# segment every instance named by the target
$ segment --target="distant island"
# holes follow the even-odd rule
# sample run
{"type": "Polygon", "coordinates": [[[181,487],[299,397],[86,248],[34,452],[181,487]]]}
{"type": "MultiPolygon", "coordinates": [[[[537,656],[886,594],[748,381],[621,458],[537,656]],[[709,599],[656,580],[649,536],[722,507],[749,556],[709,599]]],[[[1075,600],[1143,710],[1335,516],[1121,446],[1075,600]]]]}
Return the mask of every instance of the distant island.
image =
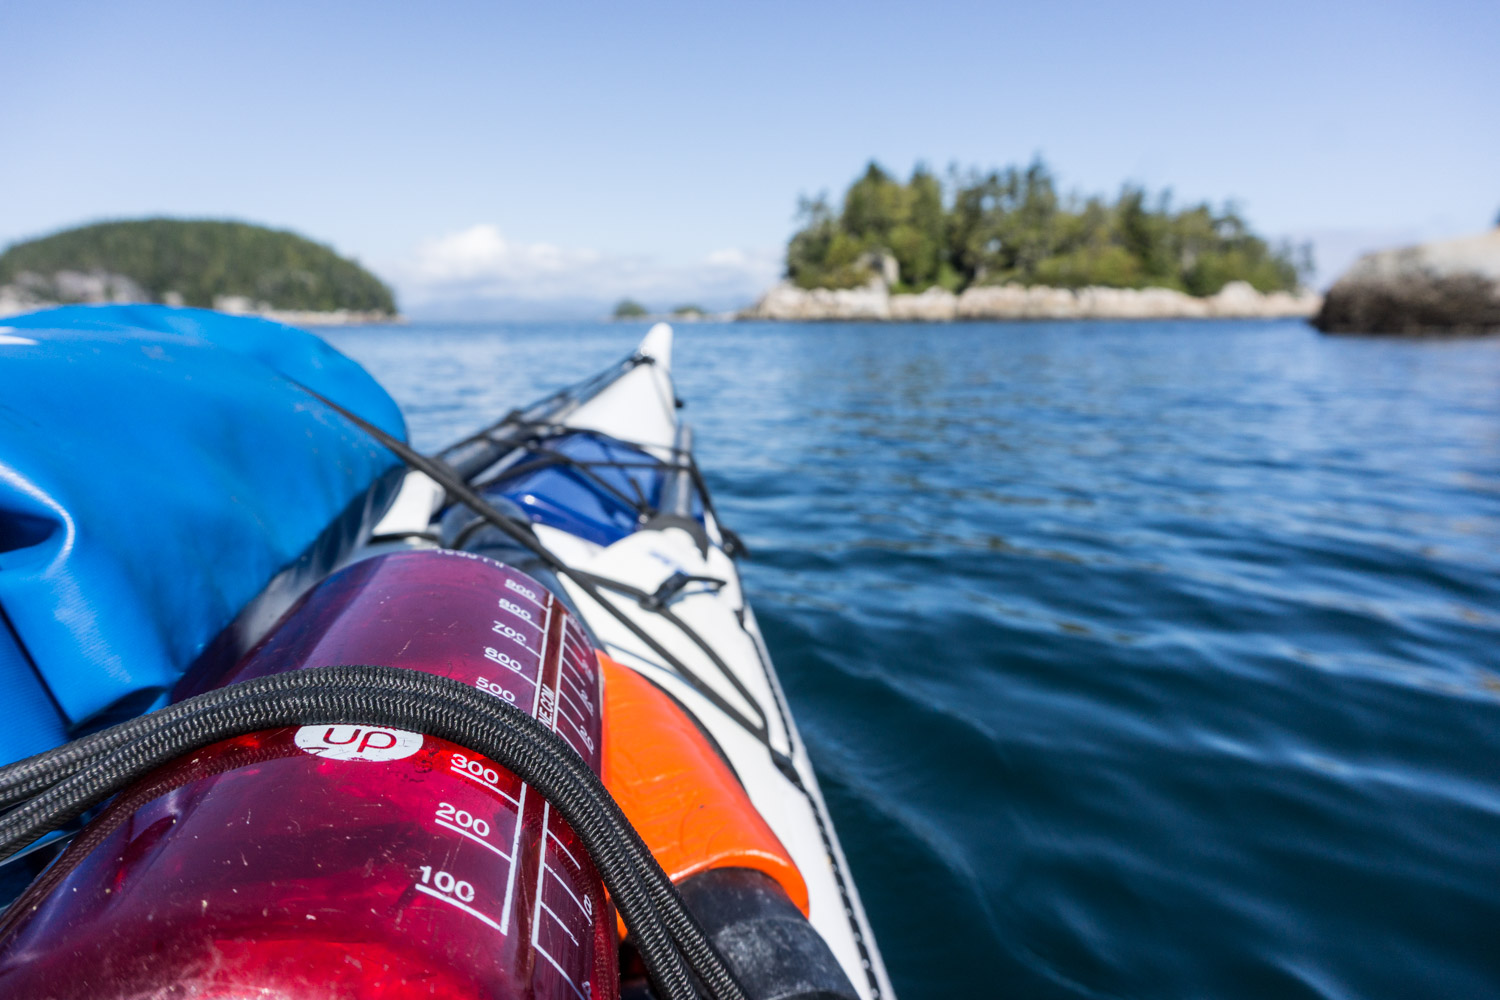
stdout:
{"type": "Polygon", "coordinates": [[[636,321],[675,320],[681,322],[691,322],[716,318],[732,318],[732,315],[720,317],[695,304],[684,304],[673,307],[669,312],[663,313],[654,312],[635,300],[627,298],[619,301],[611,314],[612,319],[618,321],[636,321]]]}
{"type": "Polygon", "coordinates": [[[752,319],[875,319],[912,320],[1309,315],[1318,310],[1319,298],[1301,289],[1312,268],[1310,247],[1273,246],[1253,232],[1231,203],[1217,209],[1204,202],[1175,209],[1168,191],[1152,195],[1139,186],[1126,185],[1115,199],[1061,194],[1051,168],[1038,159],[1026,167],[952,174],[947,186],[922,166],[903,184],[873,161],[846,192],[836,212],[824,196],[800,201],[801,226],[787,244],[785,280],[740,316],[752,319]]]}
{"type": "Polygon", "coordinates": [[[152,218],[87,225],[12,245],[0,254],[0,313],[68,303],[143,302],[211,308],[237,313],[254,313],[298,323],[341,322],[389,322],[398,316],[392,290],[358,263],[296,233],[233,221],[152,218]]]}

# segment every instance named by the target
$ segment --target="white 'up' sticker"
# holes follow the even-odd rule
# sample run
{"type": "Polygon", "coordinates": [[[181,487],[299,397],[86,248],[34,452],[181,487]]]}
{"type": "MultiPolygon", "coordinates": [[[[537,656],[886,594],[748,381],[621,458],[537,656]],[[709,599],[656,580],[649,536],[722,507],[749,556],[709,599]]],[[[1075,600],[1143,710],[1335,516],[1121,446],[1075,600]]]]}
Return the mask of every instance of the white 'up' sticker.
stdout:
{"type": "Polygon", "coordinates": [[[424,737],[420,734],[390,728],[350,725],[315,725],[300,727],[294,736],[295,744],[306,753],[327,759],[358,761],[387,761],[403,759],[417,752],[423,744],[424,737]]]}

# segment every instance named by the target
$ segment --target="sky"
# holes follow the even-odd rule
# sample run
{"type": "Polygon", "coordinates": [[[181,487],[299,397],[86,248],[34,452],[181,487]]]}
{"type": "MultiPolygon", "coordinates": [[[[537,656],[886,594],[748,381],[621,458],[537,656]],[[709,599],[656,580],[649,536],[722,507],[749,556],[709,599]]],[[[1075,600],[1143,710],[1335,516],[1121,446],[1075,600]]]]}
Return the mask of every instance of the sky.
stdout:
{"type": "Polygon", "coordinates": [[[691,300],[717,309],[746,303],[777,278],[799,195],[840,194],[872,158],[904,176],[916,165],[994,167],[1045,157],[1069,191],[1114,194],[1125,181],[1173,190],[1177,202],[1234,200],[1262,235],[1313,241],[1324,285],[1365,249],[1483,230],[1500,214],[1500,2],[1037,3],[536,4],[470,3],[116,3],[0,1],[0,245],[92,220],[159,215],[240,219],[293,229],[355,257],[393,284],[408,314],[453,318],[591,315],[626,294],[662,310],[691,300]]]}

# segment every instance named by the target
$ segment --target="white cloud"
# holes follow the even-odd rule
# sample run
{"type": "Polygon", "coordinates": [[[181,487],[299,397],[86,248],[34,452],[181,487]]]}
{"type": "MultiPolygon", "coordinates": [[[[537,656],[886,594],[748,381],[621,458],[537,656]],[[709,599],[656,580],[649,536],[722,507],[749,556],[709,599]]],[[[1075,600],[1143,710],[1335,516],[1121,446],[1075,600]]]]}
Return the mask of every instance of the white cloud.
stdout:
{"type": "Polygon", "coordinates": [[[602,253],[598,250],[561,247],[546,243],[524,243],[506,239],[496,225],[483,223],[421,242],[407,259],[386,268],[406,308],[442,307],[456,303],[521,302],[544,304],[594,304],[629,296],[661,310],[690,301],[717,309],[746,304],[777,279],[780,268],[779,250],[720,249],[688,263],[665,263],[649,257],[602,253]]]}
{"type": "Polygon", "coordinates": [[[741,250],[732,248],[710,252],[705,259],[707,264],[714,267],[731,268],[744,267],[751,264],[753,260],[752,256],[741,250]]]}
{"type": "Polygon", "coordinates": [[[479,224],[463,230],[425,241],[418,246],[410,267],[411,277],[421,284],[436,287],[493,282],[519,284],[540,281],[596,265],[601,257],[597,252],[588,250],[570,251],[546,243],[524,244],[507,241],[495,225],[479,224]]]}

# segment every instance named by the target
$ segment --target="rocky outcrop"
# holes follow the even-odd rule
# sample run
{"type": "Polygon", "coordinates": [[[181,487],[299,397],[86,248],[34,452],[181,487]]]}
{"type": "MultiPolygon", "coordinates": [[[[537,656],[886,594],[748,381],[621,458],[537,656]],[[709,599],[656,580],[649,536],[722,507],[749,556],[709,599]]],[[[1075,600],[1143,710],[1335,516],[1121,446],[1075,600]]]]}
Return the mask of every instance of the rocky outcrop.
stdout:
{"type": "Polygon", "coordinates": [[[934,322],[952,321],[959,318],[959,304],[962,298],[942,288],[934,287],[918,294],[888,295],[883,287],[879,291],[888,301],[888,318],[894,321],[907,322],[917,321],[934,322]]]}
{"type": "Polygon", "coordinates": [[[1359,259],[1329,290],[1322,307],[1311,322],[1320,330],[1331,333],[1430,334],[1500,332],[1500,227],[1485,234],[1369,254],[1359,259]]]}
{"type": "Polygon", "coordinates": [[[406,318],[377,310],[302,310],[276,309],[263,302],[254,302],[245,297],[231,296],[219,296],[214,299],[213,309],[232,315],[250,315],[297,327],[319,326],[374,325],[405,324],[406,318]]]}
{"type": "Polygon", "coordinates": [[[60,270],[47,276],[31,272],[20,272],[12,283],[0,285],[0,316],[28,312],[61,302],[122,303],[145,301],[144,293],[136,282],[127,277],[101,270],[87,271],[60,270]]]}
{"type": "Polygon", "coordinates": [[[972,287],[959,294],[933,287],[919,294],[890,294],[884,281],[877,277],[861,289],[803,289],[784,281],[771,289],[754,306],[739,315],[741,319],[804,321],[849,320],[910,322],[968,320],[1232,318],[1305,317],[1317,311],[1321,300],[1314,294],[1260,293],[1245,282],[1230,282],[1215,296],[1199,298],[1165,288],[1127,289],[1088,287],[1079,290],[1013,284],[972,287]]]}
{"type": "Polygon", "coordinates": [[[752,307],[741,314],[741,318],[750,319],[795,320],[813,319],[822,320],[890,320],[889,296],[883,283],[873,279],[867,286],[853,289],[803,289],[789,282],[779,283],[771,289],[752,307]]]}
{"type": "Polygon", "coordinates": [[[33,311],[44,306],[34,301],[31,297],[15,287],[10,285],[0,285],[0,318],[33,311]]]}

